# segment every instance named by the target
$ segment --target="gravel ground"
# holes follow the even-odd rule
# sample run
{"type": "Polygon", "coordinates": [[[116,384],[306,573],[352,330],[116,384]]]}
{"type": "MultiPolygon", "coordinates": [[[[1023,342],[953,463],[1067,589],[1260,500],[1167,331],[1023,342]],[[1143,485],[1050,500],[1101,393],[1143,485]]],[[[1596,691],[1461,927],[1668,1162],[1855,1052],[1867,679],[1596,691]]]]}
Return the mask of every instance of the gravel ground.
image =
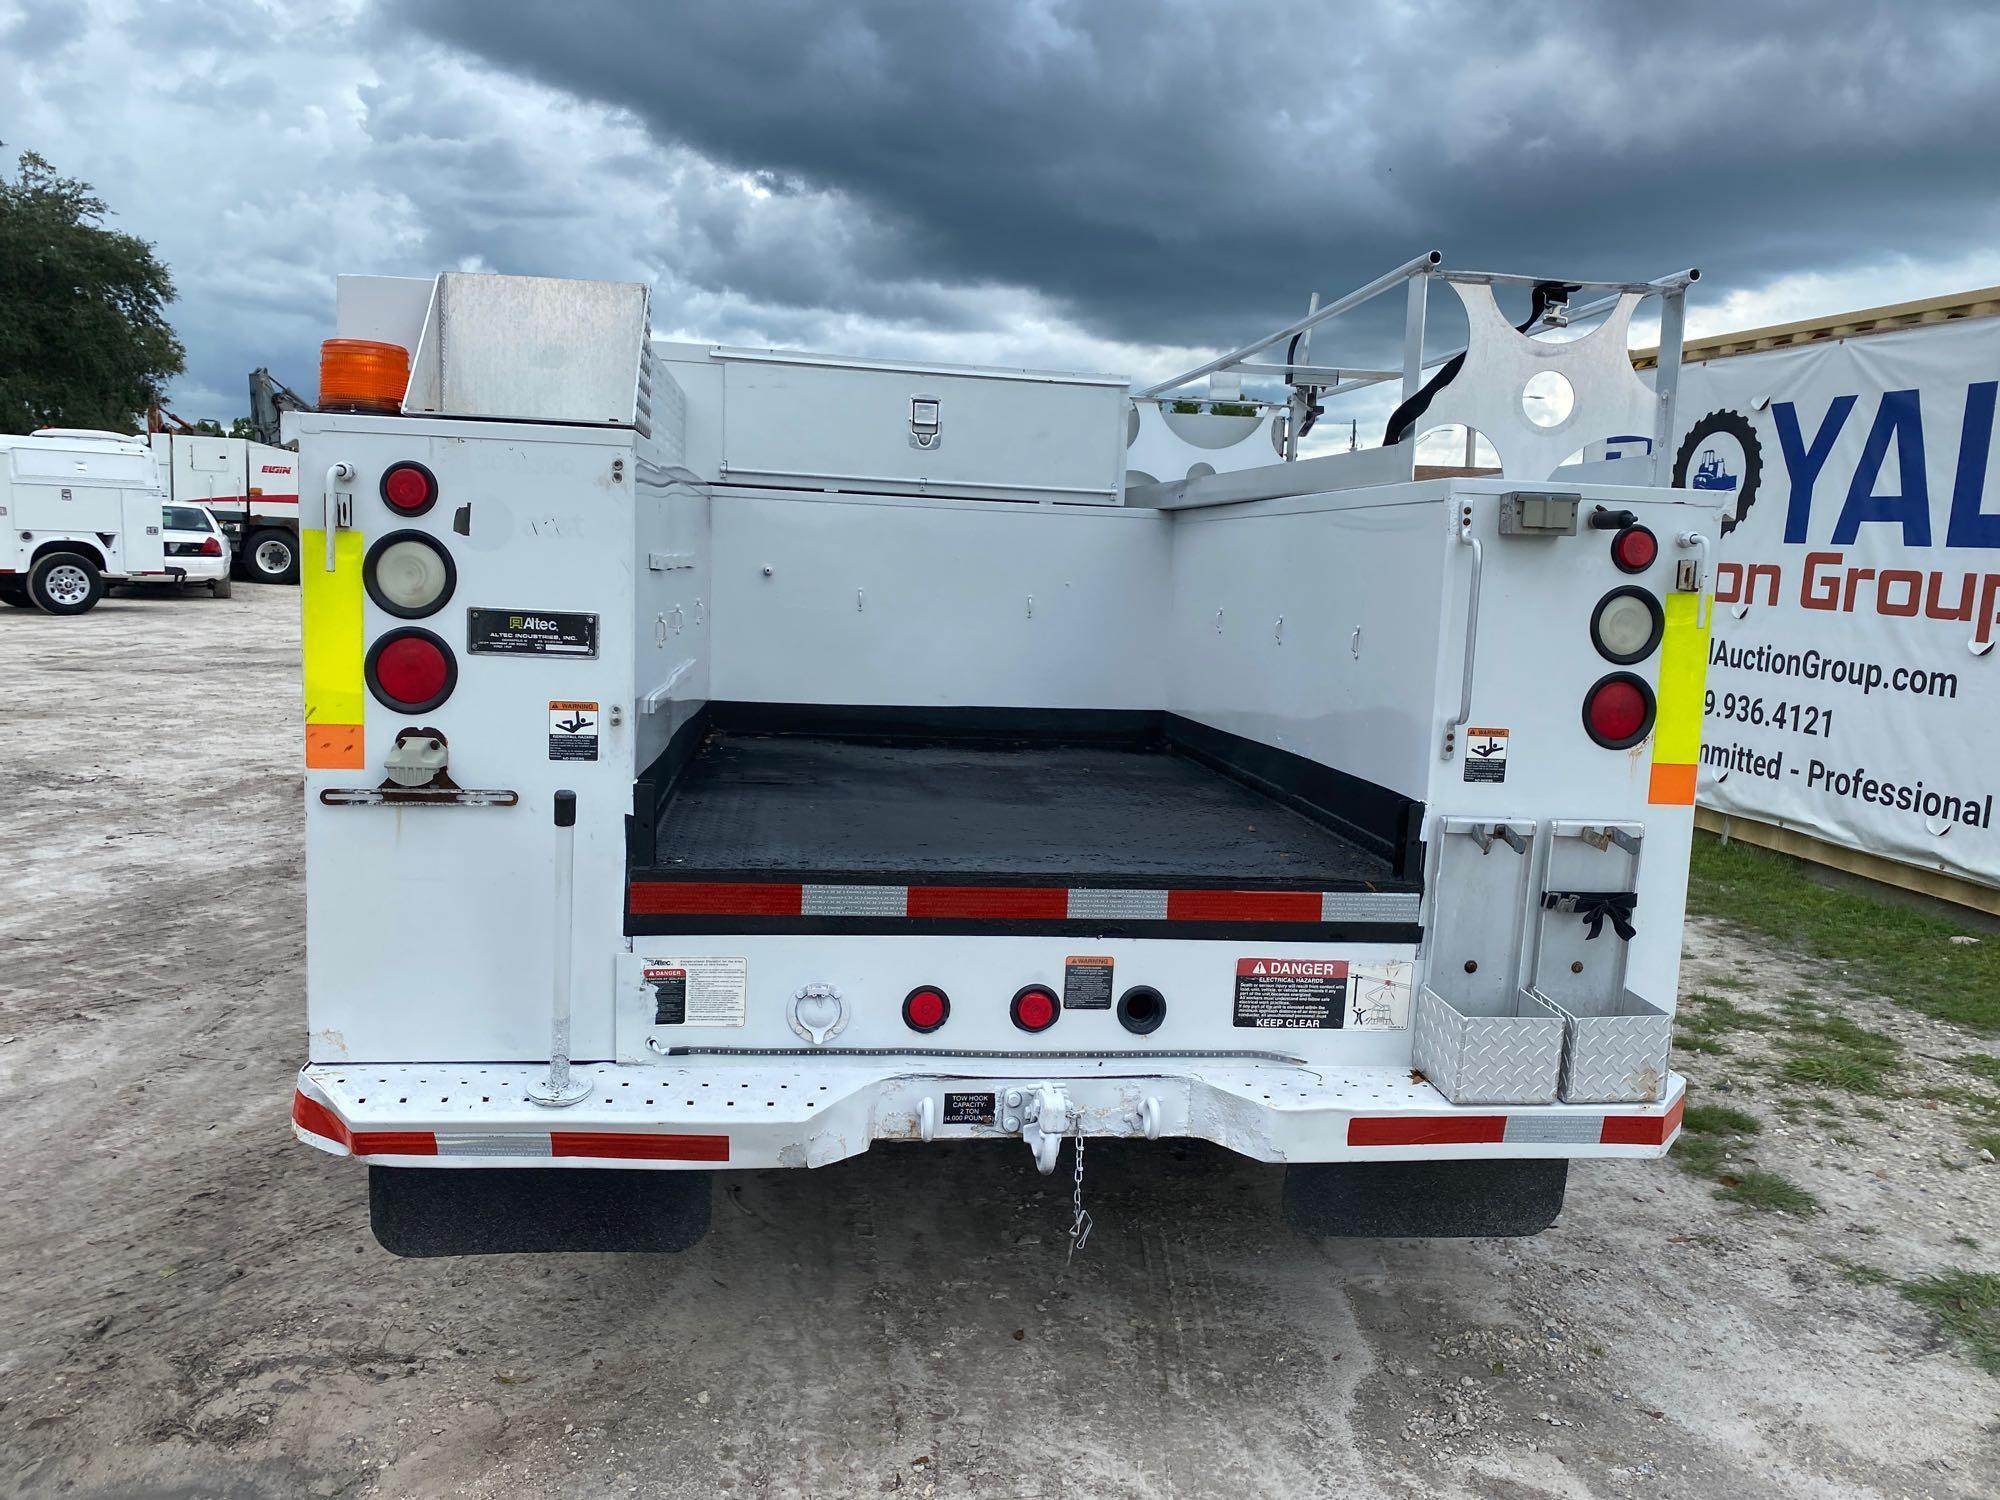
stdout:
{"type": "MultiPolygon", "coordinates": [[[[728,1176],[709,1240],[688,1256],[395,1261],[367,1234],[364,1173],[292,1143],[286,1116],[303,1037],[295,593],[246,585],[234,599],[115,599],[78,621],[0,609],[0,1110],[0,1489],[32,1495],[1286,1496],[1981,1496],[2000,1492],[2000,1382],[1979,1370],[1891,1285],[1856,1284],[1833,1257],[1905,1278],[1949,1268],[2000,1269],[2000,1170],[1969,1153],[1950,1104],[1920,1096],[1779,1106],[1770,1030],[1684,1060],[1701,1100],[1749,1108],[1767,1127],[1731,1150],[1817,1195],[1820,1214],[1749,1213],[1672,1164],[1597,1163],[1577,1169],[1559,1226],[1532,1241],[1308,1243],[1277,1220],[1278,1172],[1197,1146],[1092,1147],[1087,1183],[1097,1234],[1062,1279],[1063,1187],[1037,1177],[1019,1147],[890,1147],[825,1171],[728,1176]]],[[[1691,929],[1686,984],[1772,1018],[1809,997],[1901,1039],[1917,1078],[1948,1075],[1967,1038],[1711,923],[1691,929]]]]}

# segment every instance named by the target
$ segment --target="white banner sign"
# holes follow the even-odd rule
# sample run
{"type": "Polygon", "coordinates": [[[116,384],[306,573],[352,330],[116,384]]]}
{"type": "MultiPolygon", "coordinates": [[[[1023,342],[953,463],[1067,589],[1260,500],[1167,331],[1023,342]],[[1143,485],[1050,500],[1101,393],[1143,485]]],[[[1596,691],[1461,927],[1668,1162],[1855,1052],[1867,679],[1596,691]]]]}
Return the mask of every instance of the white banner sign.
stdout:
{"type": "Polygon", "coordinates": [[[1715,613],[1699,790],[1702,805],[1791,827],[1858,849],[2000,886],[2000,841],[1993,830],[2000,746],[2000,482],[1993,438],[2000,371],[2000,318],[1982,318],[1711,360],[1682,371],[1677,482],[1735,496],[1717,552],[1715,613]]]}

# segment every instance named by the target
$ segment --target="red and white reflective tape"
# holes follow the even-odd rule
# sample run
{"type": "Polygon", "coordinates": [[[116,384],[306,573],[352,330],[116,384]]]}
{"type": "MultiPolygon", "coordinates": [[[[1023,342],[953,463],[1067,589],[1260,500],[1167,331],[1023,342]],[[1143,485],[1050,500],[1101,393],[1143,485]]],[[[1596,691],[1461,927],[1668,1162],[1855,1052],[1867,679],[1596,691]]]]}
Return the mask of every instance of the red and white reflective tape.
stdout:
{"type": "Polygon", "coordinates": [[[300,1092],[295,1093],[292,1118],[297,1130],[357,1157],[394,1156],[482,1156],[669,1161],[728,1162],[730,1141],[727,1135],[612,1131],[506,1131],[466,1132],[354,1130],[330,1108],[300,1092]]]}
{"type": "Polygon", "coordinates": [[[1349,1120],[1347,1142],[1350,1147],[1410,1147],[1456,1145],[1549,1144],[1663,1146],[1681,1129],[1685,1093],[1658,1114],[1517,1113],[1392,1116],[1358,1116],[1349,1120]]]}
{"type": "Polygon", "coordinates": [[[827,917],[1067,921],[1080,920],[1327,923],[1334,922],[1415,923],[1421,898],[1414,892],[1286,890],[1086,888],[1007,886],[817,884],[637,880],[630,885],[629,910],[634,915],[684,916],[827,917]]]}

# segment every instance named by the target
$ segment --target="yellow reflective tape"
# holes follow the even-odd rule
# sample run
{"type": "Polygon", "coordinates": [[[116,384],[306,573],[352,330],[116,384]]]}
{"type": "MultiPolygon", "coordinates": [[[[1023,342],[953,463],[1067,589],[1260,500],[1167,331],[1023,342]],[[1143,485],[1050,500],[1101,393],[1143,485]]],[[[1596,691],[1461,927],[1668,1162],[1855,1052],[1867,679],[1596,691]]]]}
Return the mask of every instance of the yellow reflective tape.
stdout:
{"type": "Polygon", "coordinates": [[[1665,627],[1657,689],[1657,706],[1652,752],[1655,771],[1652,802],[1692,803],[1692,775],[1658,775],[1657,770],[1668,767],[1693,768],[1699,760],[1711,626],[1698,622],[1703,614],[1712,615],[1712,603],[1699,594],[1676,592],[1664,600],[1665,627]]]}
{"type": "Polygon", "coordinates": [[[335,534],[335,571],[324,569],[326,538],[323,530],[303,530],[301,536],[303,676],[307,767],[327,769],[360,769],[365,765],[362,737],[365,709],[362,559],[363,539],[357,532],[341,531],[335,534]]]}

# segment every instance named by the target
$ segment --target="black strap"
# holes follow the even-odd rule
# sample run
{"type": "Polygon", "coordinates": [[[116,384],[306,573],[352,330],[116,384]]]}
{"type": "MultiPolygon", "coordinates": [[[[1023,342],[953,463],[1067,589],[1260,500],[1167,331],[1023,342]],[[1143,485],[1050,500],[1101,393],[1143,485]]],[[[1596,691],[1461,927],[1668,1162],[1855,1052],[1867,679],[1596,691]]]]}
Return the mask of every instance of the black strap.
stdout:
{"type": "Polygon", "coordinates": [[[1541,902],[1545,909],[1576,914],[1584,920],[1588,928],[1586,941],[1600,937],[1604,923],[1608,920],[1619,938],[1630,941],[1636,933],[1631,918],[1637,902],[1637,892],[1579,891],[1545,891],[1541,902]]]}

